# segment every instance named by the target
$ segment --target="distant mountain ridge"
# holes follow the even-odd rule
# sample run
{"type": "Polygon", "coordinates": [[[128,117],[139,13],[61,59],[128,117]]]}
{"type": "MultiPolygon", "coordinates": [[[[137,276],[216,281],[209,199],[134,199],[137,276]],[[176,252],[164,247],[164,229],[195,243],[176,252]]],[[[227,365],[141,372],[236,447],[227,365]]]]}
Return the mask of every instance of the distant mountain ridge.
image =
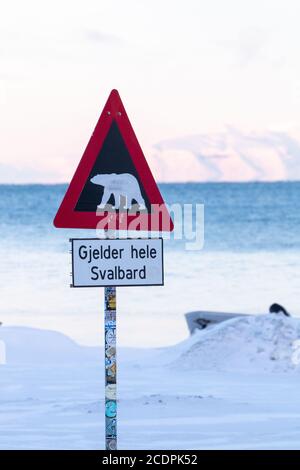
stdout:
{"type": "Polygon", "coordinates": [[[222,132],[213,134],[200,134],[162,141],[155,145],[149,162],[155,173],[157,179],[162,182],[202,182],[265,181],[300,180],[300,141],[285,132],[271,131],[262,133],[254,132],[246,133],[231,127],[222,132]]]}
{"type": "MultiPolygon", "coordinates": [[[[156,180],[160,182],[244,182],[259,181],[263,182],[274,181],[300,181],[300,134],[283,131],[276,131],[272,130],[261,132],[255,131],[247,132],[231,127],[226,127],[223,131],[214,133],[203,133],[177,138],[162,140],[145,151],[147,160],[156,180]]],[[[41,184],[64,183],[71,180],[78,161],[79,150],[66,165],[63,154],[61,157],[63,164],[59,166],[52,166],[50,171],[45,165],[42,158],[40,165],[29,164],[24,161],[21,165],[0,163],[0,184],[20,184],[37,183],[41,184]]]]}

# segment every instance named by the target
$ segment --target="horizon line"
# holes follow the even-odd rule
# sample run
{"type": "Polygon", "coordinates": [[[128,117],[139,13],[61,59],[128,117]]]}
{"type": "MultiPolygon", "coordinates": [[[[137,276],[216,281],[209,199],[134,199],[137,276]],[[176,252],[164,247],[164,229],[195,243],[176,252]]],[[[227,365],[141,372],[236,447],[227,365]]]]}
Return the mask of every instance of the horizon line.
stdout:
{"type": "MultiPolygon", "coordinates": [[[[206,181],[157,181],[155,182],[159,185],[163,185],[176,184],[180,185],[189,184],[267,184],[290,183],[299,183],[300,179],[284,179],[280,180],[252,180],[244,181],[240,180],[232,181],[220,181],[216,180],[206,181]]],[[[71,181],[69,182],[0,182],[0,186],[49,186],[70,185],[71,181]]]]}

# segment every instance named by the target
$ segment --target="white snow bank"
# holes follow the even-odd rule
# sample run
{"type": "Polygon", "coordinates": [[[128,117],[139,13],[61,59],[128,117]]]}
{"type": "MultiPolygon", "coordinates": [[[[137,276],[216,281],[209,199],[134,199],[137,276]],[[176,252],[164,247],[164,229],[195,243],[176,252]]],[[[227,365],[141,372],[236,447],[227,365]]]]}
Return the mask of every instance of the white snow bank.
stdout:
{"type": "MultiPolygon", "coordinates": [[[[146,364],[151,367],[172,365],[178,368],[192,371],[198,369],[255,372],[277,372],[300,371],[300,320],[279,315],[269,315],[249,316],[241,317],[224,322],[210,329],[199,331],[185,341],[177,345],[167,348],[148,350],[120,350],[120,358],[122,362],[134,363],[136,368],[146,364]]],[[[6,351],[6,364],[65,364],[82,362],[86,364],[90,361],[100,363],[103,359],[103,348],[96,348],[81,346],[63,334],[53,331],[20,327],[0,327],[0,342],[4,343],[6,351]]]]}
{"type": "Polygon", "coordinates": [[[239,370],[257,372],[265,371],[272,372],[300,371],[300,320],[279,315],[246,316],[224,322],[213,328],[195,333],[192,337],[178,346],[176,360],[174,354],[177,348],[169,351],[172,361],[172,365],[186,369],[198,369],[239,370]]]}
{"type": "Polygon", "coordinates": [[[22,327],[0,327],[0,341],[5,344],[6,356],[6,362],[8,365],[13,364],[23,364],[70,363],[92,360],[99,360],[100,350],[96,348],[80,346],[68,337],[58,332],[54,331],[22,327]]]}

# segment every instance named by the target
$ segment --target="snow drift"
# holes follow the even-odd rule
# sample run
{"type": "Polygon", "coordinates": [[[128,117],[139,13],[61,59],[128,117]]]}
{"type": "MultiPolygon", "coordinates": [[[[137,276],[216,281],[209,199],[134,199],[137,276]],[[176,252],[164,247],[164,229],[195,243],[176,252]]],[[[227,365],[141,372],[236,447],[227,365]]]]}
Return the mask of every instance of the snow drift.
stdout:
{"type": "Polygon", "coordinates": [[[224,322],[213,328],[197,332],[190,338],[179,346],[177,350],[178,354],[176,360],[173,356],[172,365],[186,369],[200,369],[239,370],[257,372],[262,371],[277,372],[300,371],[300,323],[298,319],[286,317],[281,315],[269,315],[249,316],[241,317],[224,322]]]}
{"type": "MultiPolygon", "coordinates": [[[[175,367],[179,369],[192,371],[197,369],[254,372],[279,372],[300,371],[300,320],[279,315],[269,315],[246,316],[226,321],[210,329],[199,331],[182,343],[168,348],[135,352],[134,357],[143,357],[143,363],[153,367],[160,365],[175,367]]],[[[63,334],[53,331],[19,327],[0,327],[0,340],[5,344],[7,364],[65,364],[81,362],[85,363],[103,360],[103,348],[94,348],[81,346],[63,334]]],[[[127,352],[122,348],[120,357],[125,360],[127,352]]]]}
{"type": "Polygon", "coordinates": [[[15,364],[34,364],[57,363],[61,364],[66,363],[72,363],[90,360],[99,360],[100,352],[98,348],[87,347],[81,346],[66,336],[58,332],[54,331],[30,328],[26,327],[0,327],[0,340],[5,346],[6,362],[8,365],[15,364]]]}

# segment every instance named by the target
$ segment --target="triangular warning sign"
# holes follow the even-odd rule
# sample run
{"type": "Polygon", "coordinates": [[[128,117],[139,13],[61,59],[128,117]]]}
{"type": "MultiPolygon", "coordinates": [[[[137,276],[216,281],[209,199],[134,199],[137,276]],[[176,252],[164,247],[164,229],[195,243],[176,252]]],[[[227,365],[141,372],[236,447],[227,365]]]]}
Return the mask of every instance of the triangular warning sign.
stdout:
{"type": "Polygon", "coordinates": [[[74,175],[54,220],[54,225],[59,228],[89,228],[124,230],[168,231],[173,231],[173,223],[131,125],[117,90],[112,90],[94,131],[74,175]]]}

